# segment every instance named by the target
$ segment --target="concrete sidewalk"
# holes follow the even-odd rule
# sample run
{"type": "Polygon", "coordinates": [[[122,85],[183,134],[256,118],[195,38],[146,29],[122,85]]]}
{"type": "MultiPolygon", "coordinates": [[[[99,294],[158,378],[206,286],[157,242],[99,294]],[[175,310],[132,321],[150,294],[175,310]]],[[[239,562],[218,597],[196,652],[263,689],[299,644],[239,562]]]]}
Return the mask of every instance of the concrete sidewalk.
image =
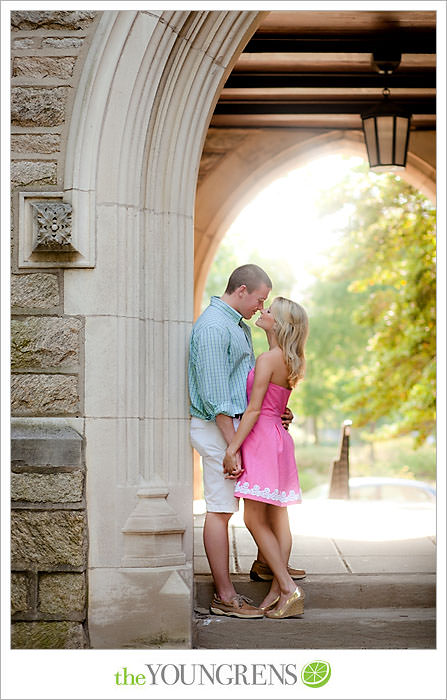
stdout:
{"type": "MultiPolygon", "coordinates": [[[[265,619],[249,621],[210,615],[208,609],[213,591],[213,585],[202,542],[203,504],[195,502],[194,534],[195,550],[195,648],[257,648],[434,648],[436,644],[435,622],[436,580],[436,531],[435,508],[430,505],[366,502],[322,501],[308,502],[289,508],[293,545],[290,561],[293,566],[306,569],[307,577],[300,583],[306,594],[304,617],[279,621],[265,619]]],[[[237,592],[250,596],[257,605],[268,590],[269,584],[250,582],[249,571],[257,551],[255,543],[243,523],[243,505],[241,510],[230,519],[230,568],[237,592]]]]}
{"type": "MultiPolygon", "coordinates": [[[[404,505],[389,503],[352,501],[354,502],[315,500],[288,508],[293,540],[291,565],[304,569],[310,574],[335,574],[436,573],[436,523],[434,506],[423,504],[404,505]]],[[[243,523],[243,506],[240,511],[232,516],[229,526],[230,542],[230,571],[234,574],[248,574],[257,550],[255,542],[243,523]]],[[[194,574],[210,574],[203,546],[202,533],[204,519],[203,504],[196,501],[194,523],[194,574]]]]}

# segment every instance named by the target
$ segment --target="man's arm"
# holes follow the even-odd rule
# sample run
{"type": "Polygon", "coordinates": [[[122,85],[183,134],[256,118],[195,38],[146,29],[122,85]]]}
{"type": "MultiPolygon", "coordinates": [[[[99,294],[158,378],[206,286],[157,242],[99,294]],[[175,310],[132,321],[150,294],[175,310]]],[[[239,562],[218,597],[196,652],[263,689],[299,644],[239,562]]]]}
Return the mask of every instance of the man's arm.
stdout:
{"type": "MultiPolygon", "coordinates": [[[[233,418],[224,414],[218,414],[216,417],[216,424],[222,432],[224,438],[228,445],[232,440],[235,434],[235,431],[233,422],[233,418]]],[[[240,451],[237,451],[236,458],[236,468],[229,472],[224,468],[223,470],[226,474],[226,478],[235,479],[239,477],[243,470],[240,451]]]]}
{"type": "Polygon", "coordinates": [[[231,370],[229,363],[227,350],[229,339],[226,330],[216,326],[202,328],[196,339],[196,355],[195,359],[197,390],[201,398],[206,413],[213,418],[220,414],[225,414],[229,419],[233,412],[229,381],[231,370]]]}

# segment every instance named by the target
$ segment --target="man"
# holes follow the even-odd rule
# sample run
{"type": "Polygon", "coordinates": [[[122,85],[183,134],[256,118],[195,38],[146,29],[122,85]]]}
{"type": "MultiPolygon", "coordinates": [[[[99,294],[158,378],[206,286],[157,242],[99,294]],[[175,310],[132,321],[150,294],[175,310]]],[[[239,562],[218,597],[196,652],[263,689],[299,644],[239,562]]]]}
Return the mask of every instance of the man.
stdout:
{"type": "MultiPolygon", "coordinates": [[[[207,509],[203,532],[205,550],[214,581],[216,592],[210,607],[211,611],[217,614],[246,618],[263,617],[263,612],[250,604],[236,592],[230,578],[228,524],[231,515],[238,510],[238,501],[234,496],[234,480],[240,476],[241,469],[230,478],[225,478],[222,464],[225,451],[232,438],[247,404],[246,393],[247,376],[255,361],[250,330],[243,320],[251,318],[255,312],[262,309],[272,287],[271,279],[259,266],[248,264],[237,268],[231,275],[222,297],[212,297],[209,305],[194,325],[191,337],[188,374],[189,380],[192,446],[202,455],[205,500],[207,509]]],[[[249,576],[255,580],[271,580],[272,574],[259,551],[249,576]]],[[[305,577],[304,570],[288,570],[295,579],[305,577]]]]}

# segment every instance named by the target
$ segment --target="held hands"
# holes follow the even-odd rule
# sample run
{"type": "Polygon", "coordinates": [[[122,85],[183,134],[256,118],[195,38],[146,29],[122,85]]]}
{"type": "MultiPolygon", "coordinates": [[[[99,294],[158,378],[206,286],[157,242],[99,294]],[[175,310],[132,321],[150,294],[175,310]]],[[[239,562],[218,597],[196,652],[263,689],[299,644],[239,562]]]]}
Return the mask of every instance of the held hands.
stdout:
{"type": "Polygon", "coordinates": [[[285,429],[288,430],[290,424],[293,420],[294,416],[290,409],[287,406],[281,418],[282,424],[285,429]]]}
{"type": "Polygon", "coordinates": [[[240,451],[234,452],[227,448],[223,462],[223,470],[225,474],[224,478],[229,479],[235,480],[239,477],[243,470],[242,461],[240,451]]]}

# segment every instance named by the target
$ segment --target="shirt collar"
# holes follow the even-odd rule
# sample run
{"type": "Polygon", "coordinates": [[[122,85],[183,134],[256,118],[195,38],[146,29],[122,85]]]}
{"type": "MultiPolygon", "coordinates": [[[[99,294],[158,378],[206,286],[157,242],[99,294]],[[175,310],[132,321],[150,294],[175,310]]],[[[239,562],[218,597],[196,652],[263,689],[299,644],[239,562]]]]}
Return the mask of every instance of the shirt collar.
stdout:
{"type": "Polygon", "coordinates": [[[232,307],[225,302],[218,296],[212,296],[210,300],[210,305],[218,308],[222,311],[239,325],[243,317],[241,314],[232,307]]]}

